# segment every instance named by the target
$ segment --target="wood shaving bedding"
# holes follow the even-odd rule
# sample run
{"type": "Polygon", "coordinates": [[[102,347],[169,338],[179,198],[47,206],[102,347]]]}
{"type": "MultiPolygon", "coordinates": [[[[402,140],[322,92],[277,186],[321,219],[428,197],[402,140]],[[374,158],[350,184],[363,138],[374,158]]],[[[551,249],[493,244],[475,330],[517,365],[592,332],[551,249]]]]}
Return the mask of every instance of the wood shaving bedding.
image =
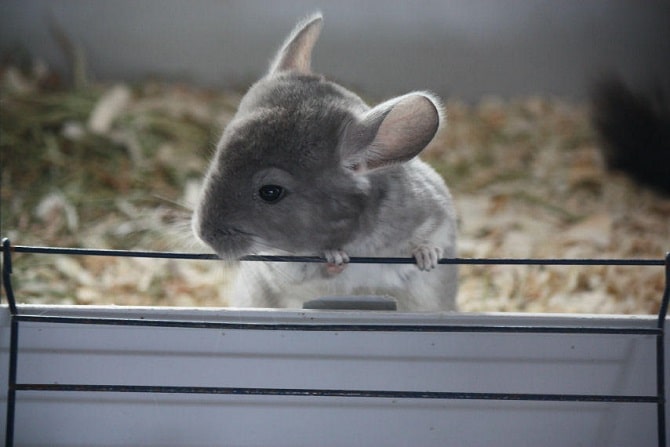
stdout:
{"type": "MultiPolygon", "coordinates": [[[[200,181],[221,130],[233,114],[241,94],[236,91],[214,91],[154,81],[136,85],[96,85],[73,91],[45,84],[12,66],[2,70],[2,140],[2,234],[15,244],[98,248],[203,251],[190,232],[189,218],[200,181]]],[[[448,125],[423,155],[445,177],[454,197],[460,220],[459,256],[463,257],[612,258],[662,258],[670,248],[670,200],[605,169],[586,106],[555,98],[533,97],[508,100],[488,97],[475,104],[446,100],[448,125]]],[[[224,286],[235,270],[218,262],[117,258],[16,255],[14,263],[15,290],[20,302],[43,303],[192,306],[226,306],[224,286]]],[[[559,312],[632,314],[657,312],[665,282],[662,267],[544,266],[462,266],[459,304],[462,311],[559,312]]]]}

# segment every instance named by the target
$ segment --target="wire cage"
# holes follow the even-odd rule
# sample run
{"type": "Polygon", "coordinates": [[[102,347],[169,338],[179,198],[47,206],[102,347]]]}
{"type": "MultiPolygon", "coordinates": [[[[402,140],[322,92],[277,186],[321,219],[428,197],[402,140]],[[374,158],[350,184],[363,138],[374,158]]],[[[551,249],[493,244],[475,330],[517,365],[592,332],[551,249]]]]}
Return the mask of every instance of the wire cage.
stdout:
{"type": "MultiPolygon", "coordinates": [[[[665,321],[670,295],[670,254],[664,259],[442,259],[440,264],[535,265],[626,265],[664,267],[666,283],[658,315],[645,317],[520,315],[404,314],[393,312],[226,310],[17,305],[11,279],[13,253],[193,259],[216,259],[214,255],[16,246],[4,239],[2,277],[7,303],[0,316],[0,374],[6,375],[5,445],[570,445],[666,445],[665,321]]],[[[321,258],[253,257],[248,261],[279,262],[323,262],[321,258]]],[[[353,258],[351,263],[407,263],[412,259],[353,258]]]]}

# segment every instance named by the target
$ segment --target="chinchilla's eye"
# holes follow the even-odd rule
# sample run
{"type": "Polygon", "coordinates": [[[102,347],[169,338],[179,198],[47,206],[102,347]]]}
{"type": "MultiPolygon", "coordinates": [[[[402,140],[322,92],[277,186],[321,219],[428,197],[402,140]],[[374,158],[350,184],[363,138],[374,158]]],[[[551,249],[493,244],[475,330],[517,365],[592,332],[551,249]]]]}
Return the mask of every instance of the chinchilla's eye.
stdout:
{"type": "Polygon", "coordinates": [[[258,192],[260,198],[266,202],[271,203],[275,203],[282,199],[284,195],[285,191],[282,186],[274,185],[262,185],[258,192]]]}

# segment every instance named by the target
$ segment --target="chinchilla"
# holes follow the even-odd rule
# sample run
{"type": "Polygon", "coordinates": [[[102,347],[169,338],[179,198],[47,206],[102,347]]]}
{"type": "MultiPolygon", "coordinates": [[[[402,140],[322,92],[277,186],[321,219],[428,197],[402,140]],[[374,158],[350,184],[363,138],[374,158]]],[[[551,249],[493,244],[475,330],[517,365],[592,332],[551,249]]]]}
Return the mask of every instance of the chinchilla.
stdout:
{"type": "Polygon", "coordinates": [[[453,265],[438,265],[438,258],[456,256],[456,219],[451,197],[442,177],[416,156],[429,144],[444,121],[439,99],[423,90],[394,98],[371,108],[355,94],[311,71],[311,53],[322,27],[322,14],[316,14],[298,24],[273,59],[268,73],[251,87],[240,103],[238,111],[224,131],[204,181],[203,188],[192,222],[195,234],[224,259],[233,260],[248,254],[322,256],[325,263],[290,263],[241,261],[229,302],[235,307],[300,307],[304,301],[321,296],[344,295],[390,295],[398,301],[398,310],[454,310],[457,287],[457,268],[453,265]],[[414,257],[416,264],[348,264],[349,256],[414,257]]]}

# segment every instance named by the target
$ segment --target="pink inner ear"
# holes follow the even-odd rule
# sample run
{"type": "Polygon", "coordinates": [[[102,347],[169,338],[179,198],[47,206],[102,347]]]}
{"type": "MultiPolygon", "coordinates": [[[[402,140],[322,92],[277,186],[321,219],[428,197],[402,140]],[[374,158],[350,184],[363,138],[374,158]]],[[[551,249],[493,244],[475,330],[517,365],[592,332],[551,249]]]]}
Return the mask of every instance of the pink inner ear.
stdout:
{"type": "Polygon", "coordinates": [[[367,159],[371,167],[382,166],[386,164],[407,161],[420,153],[423,149],[433,138],[439,126],[440,119],[438,110],[431,100],[421,94],[415,94],[402,99],[396,103],[384,118],[371,145],[367,159]]]}
{"type": "Polygon", "coordinates": [[[319,36],[322,26],[322,18],[319,14],[298,24],[282,47],[271,67],[270,72],[285,71],[295,71],[306,74],[311,73],[311,56],[313,48],[319,36]]]}
{"type": "Polygon", "coordinates": [[[412,93],[383,103],[369,110],[359,117],[347,123],[343,133],[340,152],[345,167],[359,173],[410,160],[421,152],[434,137],[440,125],[440,110],[428,94],[412,93]]]}
{"type": "Polygon", "coordinates": [[[387,115],[381,125],[375,139],[375,144],[385,147],[402,158],[407,146],[414,146],[419,141],[425,141],[425,145],[432,139],[439,125],[439,116],[436,108],[428,98],[420,95],[414,95],[398,102],[387,115]]]}

